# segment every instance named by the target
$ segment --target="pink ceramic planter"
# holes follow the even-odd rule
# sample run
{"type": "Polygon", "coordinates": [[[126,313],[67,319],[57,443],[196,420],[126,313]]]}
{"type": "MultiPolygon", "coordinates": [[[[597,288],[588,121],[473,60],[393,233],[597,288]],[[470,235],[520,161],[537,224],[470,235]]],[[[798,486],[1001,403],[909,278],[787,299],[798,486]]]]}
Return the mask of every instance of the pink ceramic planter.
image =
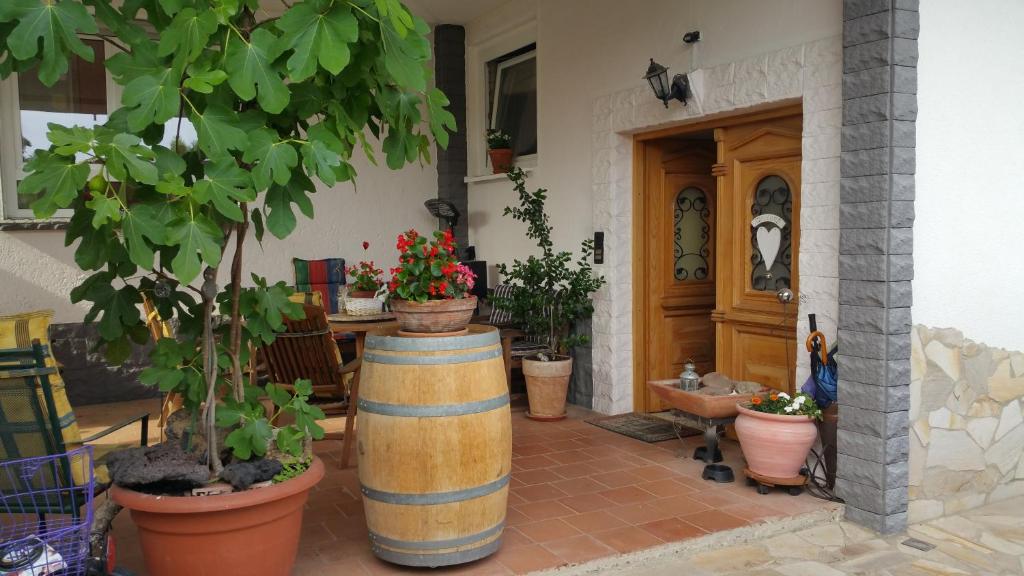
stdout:
{"type": "Polygon", "coordinates": [[[735,428],[748,469],[757,474],[773,478],[792,478],[797,477],[817,436],[817,429],[812,418],[805,416],[777,415],[754,411],[742,405],[737,405],[739,413],[735,421],[735,428]]]}

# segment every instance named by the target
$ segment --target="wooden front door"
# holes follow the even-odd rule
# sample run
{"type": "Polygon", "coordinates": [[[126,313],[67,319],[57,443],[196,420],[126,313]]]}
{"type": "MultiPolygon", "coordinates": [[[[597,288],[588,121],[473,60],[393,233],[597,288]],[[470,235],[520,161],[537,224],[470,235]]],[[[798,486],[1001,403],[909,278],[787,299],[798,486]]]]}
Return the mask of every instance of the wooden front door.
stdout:
{"type": "MultiPolygon", "coordinates": [[[[715,369],[715,327],[710,317],[715,306],[716,264],[715,256],[716,182],[711,173],[715,158],[714,142],[708,141],[664,140],[647,147],[645,162],[644,226],[639,233],[644,234],[644,290],[646,303],[644,361],[644,381],[678,377],[687,358],[692,358],[701,374],[715,369]]],[[[645,388],[641,410],[657,411],[669,408],[645,388]]]]}
{"type": "Polygon", "coordinates": [[[793,115],[715,129],[718,160],[713,170],[718,179],[719,207],[717,305],[712,317],[716,325],[717,370],[735,379],[750,380],[792,392],[794,387],[795,335],[798,289],[799,208],[801,163],[801,116],[793,115]],[[795,298],[788,304],[781,304],[776,294],[783,289],[791,290],[795,298]]]}

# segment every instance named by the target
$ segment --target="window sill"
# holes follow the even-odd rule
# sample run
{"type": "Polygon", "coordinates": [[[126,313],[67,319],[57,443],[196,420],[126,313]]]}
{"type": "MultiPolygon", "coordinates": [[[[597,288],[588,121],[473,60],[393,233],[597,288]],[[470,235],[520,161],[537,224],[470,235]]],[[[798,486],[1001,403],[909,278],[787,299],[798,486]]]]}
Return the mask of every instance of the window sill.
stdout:
{"type": "Polygon", "coordinates": [[[69,224],[69,219],[56,219],[39,220],[27,219],[0,219],[0,232],[25,231],[36,231],[65,230],[69,224]]]}
{"type": "MultiPolygon", "coordinates": [[[[489,174],[477,176],[464,177],[464,183],[471,184],[503,180],[507,180],[508,175],[505,173],[500,173],[496,174],[489,174]]],[[[534,171],[534,167],[521,167],[523,171],[528,174],[534,171]]]]}

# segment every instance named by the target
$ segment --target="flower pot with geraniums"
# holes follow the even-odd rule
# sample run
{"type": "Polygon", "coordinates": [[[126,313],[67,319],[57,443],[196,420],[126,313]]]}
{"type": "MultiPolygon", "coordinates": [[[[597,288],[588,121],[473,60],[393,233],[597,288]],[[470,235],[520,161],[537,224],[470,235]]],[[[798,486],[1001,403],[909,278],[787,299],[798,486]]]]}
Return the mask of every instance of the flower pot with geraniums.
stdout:
{"type": "Polygon", "coordinates": [[[802,393],[791,396],[784,392],[774,392],[766,397],[760,395],[752,397],[749,403],[738,405],[738,414],[735,423],[735,429],[749,470],[759,476],[783,480],[797,478],[817,437],[816,420],[821,420],[822,414],[812,397],[802,393]]]}
{"type": "Polygon", "coordinates": [[[111,521],[119,503],[133,511],[149,575],[244,574],[279,576],[292,573],[306,494],[323,476],[323,465],[309,454],[311,440],[322,437],[321,411],[307,402],[313,386],[300,378],[288,388],[245,378],[251,350],[274,341],[286,318],[301,318],[304,308],[288,299],[293,290],[255,275],[243,279],[246,238],[287,237],[296,228],[295,206],[312,218],[314,179],[329,187],[354,179],[352,151],[370,134],[387,134],[380,145],[392,170],[431,153],[427,129],[443,147],[455,125],[444,94],[429,86],[429,27],[396,0],[369,2],[288,1],[272,18],[255,2],[211,0],[114,2],[107,0],[61,0],[57,2],[0,2],[0,80],[14,73],[36,75],[44,85],[53,86],[69,68],[69,59],[100,60],[123,91],[122,106],[94,127],[49,125],[49,147],[28,159],[19,188],[39,219],[52,217],[59,209],[72,212],[65,237],[86,277],[71,293],[72,302],[91,305],[85,321],[97,323],[101,348],[112,365],[122,363],[149,335],[139,304],[149,298],[163,320],[177,322],[177,338],[162,338],[153,347],[142,382],[183,398],[183,411],[169,418],[183,427],[161,445],[111,455],[112,499],[96,516],[99,523],[111,521]],[[78,39],[80,34],[99,37],[109,57],[78,39]],[[249,480],[271,478],[272,487],[253,489],[249,480]],[[193,488],[231,493],[196,497],[193,488]],[[310,30],[331,29],[312,42],[310,30]],[[197,142],[177,145],[191,133],[197,142]]]}
{"type": "Polygon", "coordinates": [[[507,173],[512,166],[513,158],[513,152],[511,146],[511,137],[507,134],[500,130],[490,128],[487,132],[487,137],[488,153],[490,158],[493,174],[507,173]]]}
{"type": "Polygon", "coordinates": [[[475,274],[455,257],[456,249],[453,235],[450,229],[443,231],[435,231],[431,240],[414,230],[410,230],[398,236],[396,247],[399,252],[399,265],[391,269],[392,279],[388,285],[389,303],[401,330],[406,333],[433,334],[458,333],[466,329],[476,307],[477,297],[470,294],[475,282],[475,274]]]}
{"type": "MultiPolygon", "coordinates": [[[[353,266],[348,267],[347,274],[353,279],[349,285],[344,304],[345,311],[352,315],[370,315],[380,313],[382,308],[382,300],[377,297],[384,285],[383,276],[383,270],[376,267],[374,262],[364,260],[353,266]]],[[[362,244],[364,251],[368,250],[369,242],[364,241],[362,244]]]]}
{"type": "Polygon", "coordinates": [[[590,317],[594,311],[591,297],[605,282],[604,278],[595,274],[590,264],[593,248],[592,240],[583,240],[579,259],[573,264],[571,252],[554,252],[551,236],[552,228],[545,213],[546,189],[527,191],[525,184],[525,174],[520,168],[513,168],[508,175],[519,197],[519,206],[506,208],[504,214],[528,225],[526,236],[536,242],[541,254],[529,256],[525,261],[515,259],[510,267],[499,263],[498,271],[504,283],[512,286],[511,296],[495,299],[494,305],[509,311],[514,324],[523,328],[526,333],[547,343],[551,351],[522,359],[530,410],[527,416],[539,420],[555,420],[564,418],[567,391],[572,372],[571,348],[588,343],[588,337],[571,331],[576,321],[590,317]]]}

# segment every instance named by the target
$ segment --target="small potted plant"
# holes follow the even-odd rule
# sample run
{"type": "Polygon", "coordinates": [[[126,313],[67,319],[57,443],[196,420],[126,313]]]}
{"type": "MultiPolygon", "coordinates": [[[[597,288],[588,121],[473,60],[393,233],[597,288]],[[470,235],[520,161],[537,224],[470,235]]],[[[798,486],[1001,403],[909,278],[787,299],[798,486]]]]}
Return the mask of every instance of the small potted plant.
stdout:
{"type": "Polygon", "coordinates": [[[456,249],[451,230],[435,231],[431,240],[412,229],[398,236],[396,247],[400,253],[398,266],[391,269],[393,277],[388,286],[389,302],[401,330],[405,332],[437,334],[459,332],[466,328],[476,307],[477,297],[470,294],[475,282],[475,274],[455,257],[456,249]]]}
{"type": "Polygon", "coordinates": [[[748,468],[751,472],[766,477],[780,479],[791,479],[797,477],[817,436],[817,429],[814,422],[822,418],[822,412],[811,396],[801,393],[791,396],[785,392],[773,392],[766,397],[759,395],[753,396],[749,403],[739,404],[735,427],[748,468]]]}
{"type": "MultiPolygon", "coordinates": [[[[382,302],[377,296],[384,284],[383,275],[383,270],[376,267],[374,261],[363,260],[356,265],[348,267],[346,271],[347,275],[352,278],[352,282],[349,286],[344,306],[346,313],[354,315],[367,315],[379,313],[382,307],[382,302]]],[[[368,250],[369,242],[365,241],[362,244],[364,251],[368,250]]]]}
{"type": "Polygon", "coordinates": [[[488,129],[487,134],[487,139],[488,151],[494,175],[495,174],[507,173],[510,169],[512,165],[513,153],[511,146],[511,136],[501,130],[495,129],[488,129]]]}
{"type": "Polygon", "coordinates": [[[565,402],[573,367],[570,353],[573,347],[586,344],[589,340],[585,335],[573,333],[572,328],[577,320],[588,318],[594,313],[591,297],[605,282],[603,277],[595,275],[590,263],[593,252],[593,241],[588,239],[582,242],[580,255],[574,266],[571,252],[554,252],[551,237],[552,228],[545,212],[546,190],[526,191],[525,174],[520,168],[513,168],[508,175],[519,196],[519,207],[506,207],[504,214],[528,225],[527,237],[535,240],[541,252],[539,256],[530,255],[526,261],[514,260],[511,267],[498,264],[499,274],[505,283],[513,286],[512,296],[505,298],[497,298],[494,305],[510,311],[513,323],[524,328],[528,335],[543,338],[551,351],[524,358],[523,367],[530,409],[526,416],[536,420],[558,420],[565,417],[565,402]]]}

